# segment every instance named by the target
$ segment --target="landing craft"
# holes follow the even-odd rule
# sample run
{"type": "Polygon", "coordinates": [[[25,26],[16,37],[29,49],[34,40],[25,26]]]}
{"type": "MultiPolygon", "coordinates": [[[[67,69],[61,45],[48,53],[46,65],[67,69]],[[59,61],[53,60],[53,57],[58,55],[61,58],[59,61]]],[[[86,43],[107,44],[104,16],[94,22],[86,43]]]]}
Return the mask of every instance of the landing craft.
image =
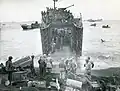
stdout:
{"type": "Polygon", "coordinates": [[[89,22],[101,22],[103,20],[101,19],[97,19],[95,20],[91,19],[86,20],[89,22]]]}
{"type": "MultiPolygon", "coordinates": [[[[67,56],[73,55],[74,53],[78,56],[81,56],[82,54],[82,44],[83,30],[82,17],[78,18],[74,18],[74,17],[70,11],[66,9],[70,7],[69,5],[69,7],[63,8],[58,8],[58,10],[55,6],[55,9],[49,8],[47,8],[47,12],[43,11],[42,13],[41,11],[42,17],[42,21],[43,21],[41,25],[40,32],[41,32],[41,36],[42,46],[43,54],[51,54],[51,52],[54,56],[57,53],[60,53],[56,56],[59,56],[63,54],[64,56],[64,53],[68,54],[67,56]],[[53,52],[52,48],[53,43],[55,43],[55,47],[53,49],[56,51],[53,53],[52,50],[53,52]],[[59,49],[59,52],[58,51],[59,49]]],[[[72,6],[74,5],[70,5],[72,6]]],[[[64,57],[66,57],[65,55],[64,57]]]]}
{"type": "Polygon", "coordinates": [[[110,26],[108,25],[103,25],[102,28],[110,28],[110,26]]]}
{"type": "Polygon", "coordinates": [[[94,26],[95,28],[96,24],[96,23],[92,24],[89,26],[94,26]]]}
{"type": "Polygon", "coordinates": [[[33,29],[40,28],[40,24],[36,21],[36,22],[29,25],[27,24],[23,24],[20,26],[24,29],[22,30],[28,30],[33,29]]]}

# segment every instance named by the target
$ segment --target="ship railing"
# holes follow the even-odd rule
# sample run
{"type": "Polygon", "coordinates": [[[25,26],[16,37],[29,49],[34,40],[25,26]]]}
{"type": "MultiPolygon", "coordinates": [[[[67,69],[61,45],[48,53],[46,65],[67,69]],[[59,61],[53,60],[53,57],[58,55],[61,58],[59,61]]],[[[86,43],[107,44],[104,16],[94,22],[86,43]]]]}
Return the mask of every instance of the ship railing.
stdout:
{"type": "Polygon", "coordinates": [[[47,25],[46,25],[42,27],[39,28],[42,29],[42,30],[47,28],[50,27],[51,24],[47,25]]]}

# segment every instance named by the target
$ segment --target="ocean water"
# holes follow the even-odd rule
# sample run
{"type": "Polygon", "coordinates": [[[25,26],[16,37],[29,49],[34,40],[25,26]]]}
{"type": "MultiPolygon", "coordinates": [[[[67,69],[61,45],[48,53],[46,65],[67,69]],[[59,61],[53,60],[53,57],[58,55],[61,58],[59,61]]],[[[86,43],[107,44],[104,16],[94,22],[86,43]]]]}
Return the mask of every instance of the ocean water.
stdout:
{"type": "MultiPolygon", "coordinates": [[[[83,56],[90,56],[96,61],[104,61],[112,65],[118,66],[118,63],[120,63],[120,31],[119,24],[120,26],[120,21],[115,21],[105,20],[107,21],[97,22],[96,21],[97,25],[96,27],[90,26],[91,23],[89,22],[83,22],[84,27],[83,38],[83,56]],[[102,28],[102,25],[106,25],[107,24],[112,28],[102,28]],[[104,43],[101,43],[100,39],[106,40],[105,41],[104,43]]],[[[24,32],[20,26],[21,23],[17,23],[13,22],[11,23],[4,23],[6,24],[2,26],[0,33],[0,58],[1,62],[5,60],[10,55],[11,55],[15,58],[23,56],[25,56],[33,54],[37,55],[42,53],[41,41],[40,30],[40,29],[29,30],[24,32]]]]}
{"type": "Polygon", "coordinates": [[[96,53],[96,52],[107,53],[107,54],[112,52],[113,54],[113,52],[118,53],[120,52],[119,49],[120,51],[119,43],[120,45],[120,34],[119,27],[120,21],[106,21],[102,22],[98,22],[97,24],[97,27],[93,27],[91,26],[90,28],[89,24],[84,24],[84,29],[85,27],[84,32],[84,34],[83,45],[84,43],[83,48],[85,52],[85,50],[88,51],[89,49],[89,52],[92,51],[96,53]],[[102,28],[102,25],[106,25],[107,24],[112,28],[102,28]],[[105,43],[101,43],[100,40],[101,39],[102,39],[106,41],[105,43]]]}
{"type": "Polygon", "coordinates": [[[0,33],[0,57],[3,62],[4,59],[5,61],[7,57],[11,55],[15,58],[22,57],[20,56],[25,56],[34,54],[35,55],[40,54],[42,53],[41,49],[42,50],[41,48],[40,29],[29,30],[27,31],[23,31],[20,25],[22,23],[5,23],[4,27],[3,25],[1,30],[0,33]]]}

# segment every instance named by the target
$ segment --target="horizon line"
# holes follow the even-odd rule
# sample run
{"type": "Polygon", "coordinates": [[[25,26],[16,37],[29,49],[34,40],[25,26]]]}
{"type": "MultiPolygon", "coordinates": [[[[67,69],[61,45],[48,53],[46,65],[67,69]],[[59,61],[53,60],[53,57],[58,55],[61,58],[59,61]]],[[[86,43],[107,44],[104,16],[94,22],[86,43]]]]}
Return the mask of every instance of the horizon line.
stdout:
{"type": "MultiPolygon", "coordinates": [[[[0,21],[0,23],[5,23],[6,22],[6,23],[10,22],[14,22],[12,23],[17,22],[33,22],[38,21],[40,20],[21,20],[23,21],[0,21]]],[[[102,21],[106,21],[107,20],[112,21],[110,20],[115,21],[120,21],[120,19],[102,19],[102,21]]],[[[84,19],[81,21],[85,21],[90,19],[84,19]]],[[[93,19],[91,20],[95,20],[97,19],[93,19]]],[[[40,22],[41,22],[42,21],[40,21],[40,22]]]]}

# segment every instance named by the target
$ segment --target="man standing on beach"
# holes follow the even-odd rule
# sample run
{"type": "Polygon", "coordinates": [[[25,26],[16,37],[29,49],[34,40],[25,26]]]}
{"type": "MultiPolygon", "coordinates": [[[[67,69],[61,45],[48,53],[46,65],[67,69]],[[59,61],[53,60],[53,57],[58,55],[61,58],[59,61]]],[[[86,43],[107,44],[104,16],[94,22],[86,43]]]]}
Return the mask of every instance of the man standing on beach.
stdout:
{"type": "Polygon", "coordinates": [[[32,75],[33,76],[35,76],[35,72],[34,63],[34,55],[32,55],[31,58],[31,62],[30,67],[32,75]]]}
{"type": "Polygon", "coordinates": [[[12,74],[13,66],[12,61],[13,57],[11,56],[9,56],[8,59],[8,61],[6,61],[6,70],[8,73],[8,79],[10,82],[11,85],[12,78],[12,74]]]}
{"type": "Polygon", "coordinates": [[[85,75],[88,75],[91,79],[91,70],[94,66],[93,62],[90,62],[90,57],[88,57],[85,61],[87,62],[84,64],[85,70],[85,75]]]}
{"type": "Polygon", "coordinates": [[[77,65],[75,61],[75,59],[74,61],[72,57],[70,60],[70,71],[75,74],[76,73],[77,65]]]}
{"type": "Polygon", "coordinates": [[[45,55],[41,57],[40,56],[39,62],[38,60],[40,73],[41,76],[45,75],[46,69],[46,61],[45,63],[46,59],[46,55],[45,55]]]}
{"type": "Polygon", "coordinates": [[[39,61],[38,59],[39,67],[39,72],[41,76],[42,73],[42,65],[43,57],[40,57],[39,61]]]}

